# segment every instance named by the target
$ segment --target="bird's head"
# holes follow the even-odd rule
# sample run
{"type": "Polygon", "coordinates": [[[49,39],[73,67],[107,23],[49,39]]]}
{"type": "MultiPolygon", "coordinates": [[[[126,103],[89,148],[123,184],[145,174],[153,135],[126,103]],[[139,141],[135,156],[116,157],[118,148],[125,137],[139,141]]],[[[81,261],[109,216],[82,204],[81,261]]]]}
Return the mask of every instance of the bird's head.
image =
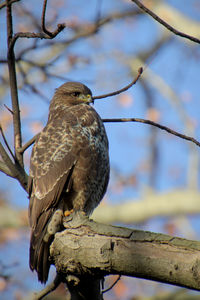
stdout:
{"type": "Polygon", "coordinates": [[[92,94],[91,90],[88,87],[81,83],[77,82],[68,82],[61,85],[58,89],[57,88],[54,96],[54,100],[61,102],[66,105],[75,105],[83,103],[90,104],[88,103],[93,103],[92,94]]]}

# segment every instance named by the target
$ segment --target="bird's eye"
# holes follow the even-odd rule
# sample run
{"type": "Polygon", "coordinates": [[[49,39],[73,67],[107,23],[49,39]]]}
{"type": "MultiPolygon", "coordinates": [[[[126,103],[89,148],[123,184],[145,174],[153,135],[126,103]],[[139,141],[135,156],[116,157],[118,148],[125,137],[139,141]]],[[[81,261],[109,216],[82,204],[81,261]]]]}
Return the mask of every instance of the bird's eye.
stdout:
{"type": "Polygon", "coordinates": [[[72,96],[76,97],[80,96],[80,92],[76,91],[77,92],[73,92],[72,95],[72,96]]]}

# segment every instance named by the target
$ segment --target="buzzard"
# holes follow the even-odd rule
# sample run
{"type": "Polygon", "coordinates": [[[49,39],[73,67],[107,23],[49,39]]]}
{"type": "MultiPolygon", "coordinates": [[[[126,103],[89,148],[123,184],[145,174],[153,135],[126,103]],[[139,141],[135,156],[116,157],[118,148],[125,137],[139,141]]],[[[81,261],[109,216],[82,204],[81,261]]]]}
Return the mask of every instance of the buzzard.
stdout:
{"type": "Polygon", "coordinates": [[[30,260],[29,260],[31,271],[36,270],[38,276],[38,280],[43,283],[47,282],[50,265],[49,256],[49,248],[56,231],[62,230],[62,217],[72,211],[82,211],[89,215],[99,203],[103,197],[108,185],[109,173],[108,141],[104,126],[100,117],[94,109],[89,105],[92,101],[92,93],[88,87],[78,82],[67,82],[60,86],[56,91],[50,105],[48,120],[47,124],[37,138],[32,151],[30,166],[30,172],[28,185],[30,202],[29,203],[29,219],[31,228],[30,251],[30,260]]]}

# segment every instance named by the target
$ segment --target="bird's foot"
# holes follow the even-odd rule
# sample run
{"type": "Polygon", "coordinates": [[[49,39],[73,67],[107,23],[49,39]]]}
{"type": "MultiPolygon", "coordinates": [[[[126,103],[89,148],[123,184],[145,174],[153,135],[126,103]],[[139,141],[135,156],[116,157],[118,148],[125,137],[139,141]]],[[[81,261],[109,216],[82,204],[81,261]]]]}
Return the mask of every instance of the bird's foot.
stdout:
{"type": "Polygon", "coordinates": [[[88,222],[89,220],[89,219],[85,212],[81,211],[72,210],[72,212],[66,216],[65,211],[64,213],[63,224],[65,228],[74,227],[76,227],[88,222]]]}

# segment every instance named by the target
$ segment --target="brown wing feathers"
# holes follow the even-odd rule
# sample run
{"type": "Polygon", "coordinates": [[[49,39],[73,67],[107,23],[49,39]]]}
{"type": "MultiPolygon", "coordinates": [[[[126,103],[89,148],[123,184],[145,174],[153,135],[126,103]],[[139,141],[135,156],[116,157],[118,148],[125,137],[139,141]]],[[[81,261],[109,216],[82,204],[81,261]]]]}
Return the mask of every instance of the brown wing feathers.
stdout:
{"type": "Polygon", "coordinates": [[[70,183],[70,179],[71,173],[69,170],[67,173],[62,176],[57,184],[52,191],[47,194],[45,198],[41,199],[37,199],[35,198],[30,200],[34,203],[33,204],[30,210],[30,217],[32,225],[32,229],[30,245],[30,258],[29,262],[31,270],[36,270],[38,274],[38,278],[41,282],[46,283],[50,266],[49,257],[49,247],[52,241],[53,237],[52,235],[46,243],[43,239],[46,233],[46,228],[56,207],[65,186],[67,189],[67,183],[70,183]]]}

